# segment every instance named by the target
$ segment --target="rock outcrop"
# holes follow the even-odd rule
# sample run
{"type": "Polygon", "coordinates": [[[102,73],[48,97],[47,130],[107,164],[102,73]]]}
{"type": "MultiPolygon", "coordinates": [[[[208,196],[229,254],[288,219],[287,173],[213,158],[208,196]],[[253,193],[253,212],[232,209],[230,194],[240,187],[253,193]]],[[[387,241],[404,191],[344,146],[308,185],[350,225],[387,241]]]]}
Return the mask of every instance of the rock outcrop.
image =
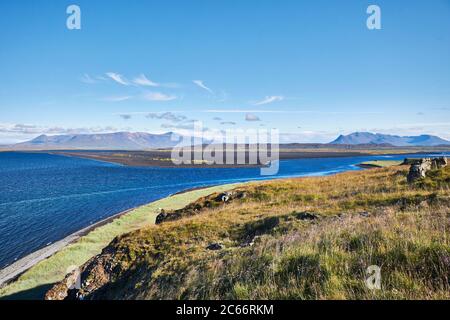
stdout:
{"type": "Polygon", "coordinates": [[[223,249],[223,245],[220,243],[213,243],[209,244],[206,248],[207,250],[218,251],[216,250],[221,250],[223,249]]]}
{"type": "Polygon", "coordinates": [[[164,209],[161,209],[159,214],[157,215],[155,223],[158,224],[162,223],[165,219],[166,219],[167,215],[164,209]]]}
{"type": "Polygon", "coordinates": [[[235,191],[227,191],[225,192],[220,194],[216,197],[216,201],[226,203],[232,200],[239,199],[243,199],[246,197],[246,193],[245,192],[235,191]]]}
{"type": "Polygon", "coordinates": [[[406,164],[411,164],[410,170],[407,179],[409,183],[411,183],[419,179],[425,178],[428,171],[432,170],[436,170],[441,168],[447,166],[448,162],[447,157],[441,157],[432,159],[431,158],[413,159],[405,159],[404,162],[406,164]]]}
{"type": "Polygon", "coordinates": [[[195,202],[190,204],[184,208],[169,212],[165,212],[164,210],[160,210],[160,213],[157,215],[155,223],[160,224],[169,221],[174,221],[186,217],[193,216],[199,214],[205,210],[213,208],[218,208],[231,203],[236,200],[241,200],[247,198],[247,193],[243,191],[237,190],[233,190],[220,193],[216,193],[206,197],[200,199],[195,202]]]}

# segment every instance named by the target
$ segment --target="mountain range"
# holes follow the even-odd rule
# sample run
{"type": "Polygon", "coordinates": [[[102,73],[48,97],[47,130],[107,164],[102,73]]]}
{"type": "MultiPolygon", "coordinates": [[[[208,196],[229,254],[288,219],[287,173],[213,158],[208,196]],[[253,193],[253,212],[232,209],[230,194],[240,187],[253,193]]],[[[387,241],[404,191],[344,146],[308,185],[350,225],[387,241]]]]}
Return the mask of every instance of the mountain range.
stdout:
{"type": "Polygon", "coordinates": [[[147,149],[170,148],[178,144],[182,137],[171,132],[160,134],[154,134],[138,132],[134,133],[128,132],[116,132],[118,133],[95,134],[54,135],[56,136],[41,135],[29,141],[9,146],[15,149],[38,149],[42,150],[57,149],[91,149],[99,150],[103,149],[124,150],[138,150],[147,149]],[[174,136],[178,136],[178,139],[173,139],[174,136]]]}
{"type": "MultiPolygon", "coordinates": [[[[21,150],[50,150],[55,149],[104,150],[143,150],[148,149],[171,148],[179,144],[183,137],[170,132],[159,134],[154,134],[139,132],[134,133],[128,132],[119,132],[115,133],[93,134],[55,135],[54,136],[42,135],[29,141],[7,146],[8,149],[21,150]],[[179,137],[173,140],[174,135],[179,137]]],[[[429,146],[450,145],[450,141],[431,135],[409,136],[399,136],[365,132],[357,132],[347,135],[341,135],[336,139],[328,144],[333,145],[369,145],[392,146],[404,147],[413,146],[429,146]]]]}
{"type": "Polygon", "coordinates": [[[342,145],[356,145],[363,144],[384,145],[401,146],[399,147],[412,146],[429,146],[450,145],[450,141],[441,138],[437,136],[430,135],[408,136],[400,136],[383,134],[366,132],[357,132],[347,135],[341,135],[335,140],[329,144],[342,145]]]}

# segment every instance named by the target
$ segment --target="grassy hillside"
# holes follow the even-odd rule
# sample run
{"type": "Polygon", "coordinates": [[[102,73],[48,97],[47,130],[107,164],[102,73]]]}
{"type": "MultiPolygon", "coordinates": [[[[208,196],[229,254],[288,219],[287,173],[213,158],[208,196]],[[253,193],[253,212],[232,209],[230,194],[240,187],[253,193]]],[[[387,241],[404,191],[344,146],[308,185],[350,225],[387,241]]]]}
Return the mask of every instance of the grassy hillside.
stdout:
{"type": "MultiPolygon", "coordinates": [[[[118,237],[97,257],[89,261],[83,268],[81,290],[70,292],[71,296],[77,294],[86,299],[406,299],[450,299],[450,240],[448,236],[450,225],[450,167],[430,173],[429,177],[411,186],[406,183],[407,167],[390,167],[359,172],[350,172],[327,177],[280,180],[249,185],[236,190],[241,196],[224,205],[217,201],[217,194],[203,198],[181,211],[174,212],[174,219],[118,237]],[[370,290],[365,286],[366,268],[372,265],[381,266],[382,290],[370,290]]],[[[51,290],[47,297],[53,299],[64,298],[68,292],[62,282],[51,290]]]]}

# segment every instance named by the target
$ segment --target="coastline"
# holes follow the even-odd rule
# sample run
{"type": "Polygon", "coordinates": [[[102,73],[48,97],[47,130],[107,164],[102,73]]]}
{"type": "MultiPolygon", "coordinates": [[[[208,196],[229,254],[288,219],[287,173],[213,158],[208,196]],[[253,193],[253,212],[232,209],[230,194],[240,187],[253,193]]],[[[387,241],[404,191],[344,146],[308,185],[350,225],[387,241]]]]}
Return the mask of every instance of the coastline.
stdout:
{"type": "MultiPolygon", "coordinates": [[[[166,197],[135,208],[129,209],[118,213],[84,228],[23,258],[17,261],[0,271],[0,299],[1,299],[22,291],[7,287],[11,286],[15,287],[16,282],[27,282],[27,273],[35,267],[44,264],[50,260],[58,260],[59,258],[53,258],[65,250],[70,251],[72,246],[83,245],[83,240],[90,237],[99,230],[107,235],[99,241],[89,239],[84,243],[85,247],[80,250],[84,252],[81,258],[70,264],[58,265],[57,275],[46,282],[46,278],[39,281],[49,285],[63,278],[66,273],[67,267],[75,265],[77,266],[81,265],[94,256],[100,253],[103,248],[118,235],[124,234],[154,224],[158,208],[163,208],[166,210],[171,210],[180,208],[203,196],[216,192],[222,192],[250,182],[240,182],[236,183],[202,187],[196,187],[180,191],[166,197]],[[137,222],[122,227],[123,221],[119,220],[131,218],[134,219],[137,212],[137,216],[142,216],[144,210],[145,217],[138,217],[137,222]],[[114,232],[110,232],[101,228],[109,229],[113,224],[120,225],[119,231],[114,232]],[[166,204],[177,197],[185,199],[174,205],[166,204]],[[92,245],[96,248],[87,250],[85,246],[92,245]]],[[[29,289],[35,285],[26,284],[24,289],[29,289]]],[[[361,164],[356,165],[364,170],[368,168],[361,164]]],[[[41,271],[40,275],[45,278],[47,274],[41,271]]],[[[283,179],[287,177],[281,177],[277,179],[283,179]]],[[[73,253],[68,252],[69,256],[73,253]]],[[[260,182],[264,180],[257,180],[260,182]]]]}
{"type": "MultiPolygon", "coordinates": [[[[123,211],[97,222],[69,235],[66,237],[28,255],[0,270],[0,289],[17,279],[25,272],[40,262],[52,256],[68,246],[76,242],[83,237],[95,230],[113,222],[118,219],[140,208],[148,206],[161,200],[161,199],[144,205],[123,211]]],[[[197,187],[191,188],[174,193],[163,199],[169,199],[175,196],[185,195],[190,193],[207,189],[222,188],[228,185],[238,185],[246,182],[241,183],[223,184],[201,187],[197,187]]],[[[379,166],[366,165],[363,163],[355,165],[362,169],[376,168],[379,166]]],[[[77,157],[73,155],[59,154],[60,156],[77,157]]],[[[96,159],[90,159],[96,161],[103,161],[96,159]]],[[[280,177],[278,179],[288,178],[286,177],[280,177]]]]}
{"type": "MultiPolygon", "coordinates": [[[[64,238],[35,251],[20,259],[0,270],[0,290],[6,287],[18,279],[22,275],[30,269],[41,262],[53,256],[68,246],[75,243],[83,237],[95,230],[111,223],[125,215],[129,214],[138,209],[143,208],[158,202],[164,199],[169,199],[175,196],[188,195],[191,193],[209,189],[226,188],[252,182],[248,182],[243,182],[219,184],[215,185],[195,187],[179,191],[159,200],[153,201],[147,204],[126,210],[115,214],[77,231],[69,235],[64,238]]],[[[76,155],[50,152],[46,152],[44,153],[68,157],[83,158],[76,155]]],[[[124,165],[119,163],[90,158],[84,158],[91,160],[119,165],[124,165]]],[[[278,179],[290,178],[288,177],[279,177],[278,179]]],[[[0,298],[2,297],[1,290],[0,292],[0,298]]]]}
{"type": "Polygon", "coordinates": [[[75,242],[92,231],[113,221],[133,211],[140,207],[136,207],[131,209],[123,211],[112,216],[104,219],[71,234],[60,240],[50,244],[49,245],[34,252],[20,259],[0,270],[0,288],[1,288],[16,280],[25,272],[38,263],[50,257],[65,247],[75,242]]]}
{"type": "MultiPolygon", "coordinates": [[[[43,150],[35,152],[61,156],[91,160],[116,165],[128,167],[174,168],[212,168],[216,169],[227,168],[259,168],[264,166],[264,164],[209,164],[205,163],[193,164],[183,164],[177,165],[173,164],[167,156],[167,151],[160,150],[146,151],[93,151],[83,151],[79,150],[63,151],[54,150],[46,151],[43,150]]],[[[320,150],[308,149],[306,150],[298,150],[294,151],[280,150],[279,155],[279,160],[313,159],[342,158],[380,156],[399,156],[408,154],[412,155],[425,153],[430,154],[448,153],[450,149],[420,150],[405,149],[391,150],[366,150],[362,149],[346,150],[320,150]]]]}
{"type": "MultiPolygon", "coordinates": [[[[34,265],[43,260],[53,255],[66,246],[75,242],[82,237],[87,235],[96,229],[110,223],[119,218],[134,211],[135,210],[149,205],[160,200],[159,199],[149,203],[129,209],[123,211],[101,220],[77,231],[56,242],[52,243],[45,247],[35,251],[0,270],[0,288],[1,288],[12,282],[34,265]]],[[[169,198],[178,195],[180,195],[196,191],[223,186],[224,185],[210,185],[212,186],[196,187],[187,189],[171,194],[164,198],[169,198]]]]}
{"type": "MultiPolygon", "coordinates": [[[[63,156],[77,158],[86,159],[124,166],[135,167],[173,168],[215,168],[219,169],[224,168],[255,168],[263,167],[263,164],[204,164],[184,164],[176,165],[167,159],[167,151],[124,151],[120,152],[100,151],[79,151],[73,150],[71,151],[36,151],[53,155],[63,156]]],[[[279,155],[280,160],[309,159],[334,158],[345,158],[359,156],[366,156],[377,155],[366,152],[350,151],[311,151],[293,151],[289,152],[281,151],[279,155]]]]}
{"type": "Polygon", "coordinates": [[[6,267],[0,271],[0,299],[40,299],[47,289],[54,283],[62,280],[66,276],[68,267],[80,266],[96,255],[116,237],[145,227],[153,226],[157,215],[158,207],[167,210],[173,210],[181,208],[203,196],[216,192],[222,192],[246,183],[235,183],[220,185],[189,189],[129,210],[123,211],[80,230],[48,246],[36,251],[6,267]]]}
{"type": "MultiPolygon", "coordinates": [[[[132,212],[140,208],[148,206],[155,202],[158,202],[160,199],[146,204],[129,209],[115,214],[109,217],[92,224],[73,233],[60,240],[50,244],[45,247],[35,251],[0,270],[0,289],[6,286],[10,283],[14,281],[24,273],[38,263],[50,257],[61,250],[65,247],[77,241],[96,229],[108,224],[119,218],[132,212]]],[[[225,185],[211,185],[213,186],[197,187],[191,188],[177,192],[161,199],[170,198],[174,196],[186,194],[195,191],[220,187],[225,185]]]]}

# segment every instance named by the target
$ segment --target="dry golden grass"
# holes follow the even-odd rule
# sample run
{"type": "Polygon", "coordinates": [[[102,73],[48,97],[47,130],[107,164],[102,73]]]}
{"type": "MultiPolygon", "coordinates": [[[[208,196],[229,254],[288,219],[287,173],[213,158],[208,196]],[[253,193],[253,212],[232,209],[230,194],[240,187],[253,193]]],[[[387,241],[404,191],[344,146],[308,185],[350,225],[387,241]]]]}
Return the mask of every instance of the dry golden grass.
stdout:
{"type": "Polygon", "coordinates": [[[450,168],[431,173],[430,177],[412,186],[406,184],[406,168],[392,167],[361,172],[350,172],[327,177],[282,180],[253,184],[238,189],[246,192],[247,197],[222,206],[201,209],[196,215],[134,232],[116,239],[103,253],[85,267],[84,280],[90,284],[89,288],[83,287],[81,293],[92,299],[111,298],[116,299],[450,299],[450,242],[448,235],[450,224],[450,168]],[[365,284],[366,270],[371,265],[378,265],[382,271],[382,290],[369,290],[365,284]],[[224,248],[214,251],[205,249],[210,243],[220,243],[224,248]]]}

